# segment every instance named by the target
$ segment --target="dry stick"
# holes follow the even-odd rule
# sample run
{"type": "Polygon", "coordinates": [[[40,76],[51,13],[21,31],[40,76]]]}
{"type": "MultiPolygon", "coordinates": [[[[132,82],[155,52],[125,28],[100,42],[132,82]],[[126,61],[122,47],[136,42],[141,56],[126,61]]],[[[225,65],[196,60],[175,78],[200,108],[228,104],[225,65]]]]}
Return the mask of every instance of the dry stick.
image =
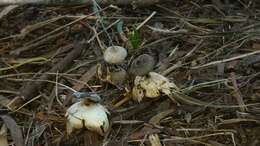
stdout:
{"type": "Polygon", "coordinates": [[[28,44],[37,42],[38,41],[45,38],[46,37],[59,31],[65,29],[65,28],[74,24],[87,18],[92,16],[93,15],[97,13],[105,10],[109,8],[110,7],[106,7],[97,12],[94,12],[90,14],[86,15],[75,20],[60,27],[55,29],[55,30],[52,31],[46,34],[41,36],[36,39],[33,40],[28,43],[28,44]]]}
{"type": "Polygon", "coordinates": [[[77,91],[68,86],[63,84],[59,82],[48,80],[34,79],[9,79],[10,81],[19,82],[42,82],[54,84],[58,84],[58,85],[67,89],[70,91],[74,92],[78,92],[77,91]]]}
{"type": "MultiPolygon", "coordinates": [[[[21,95],[14,98],[8,105],[11,109],[14,109],[20,104],[24,101],[30,100],[32,98],[37,95],[37,90],[42,88],[45,84],[44,82],[30,82],[26,84],[20,89],[21,95]]],[[[83,49],[84,48],[82,44],[74,44],[74,49],[62,60],[52,68],[49,72],[54,73],[58,72],[62,72],[68,67],[72,64],[73,60],[77,58],[79,56],[83,49]]],[[[40,78],[40,80],[48,80],[53,77],[48,74],[43,74],[40,78]]]]}
{"type": "MultiPolygon", "coordinates": [[[[178,68],[183,66],[184,64],[181,63],[183,62],[177,62],[177,63],[163,71],[162,74],[164,76],[165,76],[172,72],[172,71],[177,69],[178,68]]],[[[182,58],[182,60],[184,60],[192,55],[192,53],[200,47],[203,41],[202,39],[195,47],[182,58]]]]}
{"type": "Polygon", "coordinates": [[[124,119],[122,120],[127,119],[128,119],[132,116],[137,114],[138,113],[151,106],[153,102],[149,101],[148,102],[144,102],[139,104],[133,109],[132,109],[129,111],[122,113],[121,114],[114,117],[112,117],[111,121],[118,121],[124,119]]]}
{"type": "Polygon", "coordinates": [[[30,45],[19,48],[14,50],[10,52],[10,54],[17,55],[19,55],[21,52],[30,50],[37,47],[38,46],[42,45],[46,42],[52,41],[57,38],[65,34],[65,31],[63,31],[56,34],[52,35],[51,35],[47,37],[46,38],[36,42],[37,43],[34,43],[30,45]]]}
{"type": "Polygon", "coordinates": [[[186,29],[172,30],[166,29],[162,29],[150,26],[148,26],[148,28],[155,32],[165,34],[184,34],[188,33],[188,30],[186,29]]]}
{"type": "Polygon", "coordinates": [[[177,91],[178,92],[173,92],[169,97],[173,102],[177,101],[174,99],[176,99],[183,102],[191,105],[195,105],[199,106],[215,108],[239,108],[243,107],[254,106],[259,105],[259,103],[254,104],[238,105],[224,105],[218,104],[220,105],[213,104],[213,102],[206,102],[189,96],[177,91]]]}
{"type": "MultiPolygon", "coordinates": [[[[10,99],[5,97],[1,95],[0,96],[0,104],[1,106],[6,108],[9,109],[8,104],[9,103],[12,101],[10,99]]],[[[26,115],[31,116],[32,116],[29,112],[29,111],[25,109],[21,109],[19,112],[26,115]]]]}
{"type": "Polygon", "coordinates": [[[136,30],[138,30],[146,23],[156,14],[156,11],[153,11],[151,15],[144,20],[141,24],[137,26],[136,30]]]}
{"type": "MultiPolygon", "coordinates": [[[[19,4],[17,5],[26,4],[40,4],[57,5],[74,5],[85,4],[89,5],[93,4],[92,0],[55,0],[1,0],[0,3],[0,5],[8,5],[19,4]]],[[[116,5],[129,5],[142,6],[146,6],[155,4],[160,2],[164,2],[167,0],[111,0],[113,1],[107,0],[96,0],[96,2],[103,5],[107,5],[111,4],[116,5]]]]}
{"type": "Polygon", "coordinates": [[[177,62],[177,63],[163,71],[161,74],[164,76],[168,75],[170,73],[178,68],[182,67],[184,65],[180,63],[182,62],[177,62]]]}
{"type": "Polygon", "coordinates": [[[230,73],[232,83],[233,85],[236,99],[239,105],[241,105],[240,110],[243,112],[247,111],[247,107],[244,107],[245,105],[243,98],[237,84],[236,77],[235,73],[233,72],[230,73]]]}
{"type": "Polygon", "coordinates": [[[114,105],[113,107],[116,108],[120,107],[122,105],[131,99],[131,98],[127,96],[125,97],[114,105]]]}
{"type": "MultiPolygon", "coordinates": [[[[85,82],[86,83],[91,79],[91,78],[95,76],[97,67],[97,65],[96,65],[92,67],[78,80],[85,82]]],[[[75,86],[71,87],[77,91],[79,91],[86,85],[82,83],[77,83],[79,84],[73,85],[75,86]]],[[[68,104],[71,100],[73,97],[71,92],[66,98],[63,104],[64,106],[68,105],[68,104]]]]}
{"type": "Polygon", "coordinates": [[[119,19],[115,21],[108,26],[103,29],[103,30],[99,32],[94,34],[87,42],[88,43],[92,42],[94,39],[107,30],[116,24],[121,20],[119,19]]]}
{"type": "MultiPolygon", "coordinates": [[[[38,74],[36,75],[44,74],[48,74],[54,76],[52,75],[56,75],[56,73],[48,73],[50,72],[42,73],[35,73],[31,72],[33,73],[20,73],[14,74],[2,75],[1,74],[0,79],[14,77],[18,76],[17,77],[28,75],[33,75],[31,76],[38,74]]],[[[61,76],[80,76],[80,74],[74,74],[60,73],[61,76]]]]}
{"type": "Polygon", "coordinates": [[[197,69],[207,67],[214,65],[216,65],[222,63],[228,62],[239,59],[251,56],[257,54],[259,54],[260,52],[260,50],[256,51],[249,53],[244,54],[230,58],[222,60],[216,61],[211,62],[203,65],[192,67],[190,68],[193,69],[197,69]]]}
{"type": "Polygon", "coordinates": [[[203,40],[200,40],[198,44],[196,44],[194,48],[185,55],[182,59],[185,59],[191,56],[196,50],[200,48],[202,43],[203,43],[203,40]]]}
{"type": "Polygon", "coordinates": [[[19,6],[17,5],[12,5],[5,7],[0,13],[0,19],[1,19],[5,16],[10,12],[19,6]]]}
{"type": "MultiPolygon", "coordinates": [[[[20,33],[21,34],[18,34],[19,39],[20,37],[23,38],[33,31],[34,31],[43,27],[49,24],[54,23],[54,22],[59,20],[65,18],[65,16],[59,16],[54,18],[53,18],[45,20],[46,21],[42,21],[38,23],[32,25],[28,25],[21,30],[20,33]]],[[[26,42],[25,45],[28,45],[26,42]]]]}

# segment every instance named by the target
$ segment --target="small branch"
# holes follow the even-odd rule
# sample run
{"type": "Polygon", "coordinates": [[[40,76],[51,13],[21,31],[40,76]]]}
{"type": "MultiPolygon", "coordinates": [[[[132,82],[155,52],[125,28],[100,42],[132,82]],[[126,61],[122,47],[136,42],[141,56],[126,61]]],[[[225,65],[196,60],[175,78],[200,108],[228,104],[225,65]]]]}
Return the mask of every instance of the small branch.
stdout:
{"type": "MultiPolygon", "coordinates": [[[[36,96],[38,92],[37,91],[41,89],[45,84],[45,82],[30,82],[26,84],[20,90],[21,94],[12,100],[8,105],[11,108],[9,109],[14,109],[23,102],[31,99],[35,96],[36,96]]],[[[73,60],[77,58],[80,54],[83,49],[84,48],[82,44],[76,44],[75,42],[74,47],[74,49],[62,60],[58,63],[51,69],[50,68],[49,72],[54,73],[58,72],[62,72],[68,67],[72,64],[73,60]]],[[[48,80],[52,78],[53,76],[48,75],[50,74],[43,74],[40,78],[40,80],[48,80]]]]}
{"type": "Polygon", "coordinates": [[[148,26],[148,28],[155,32],[161,33],[164,34],[184,34],[188,33],[188,30],[184,29],[175,30],[163,29],[157,28],[150,26],[148,26]]]}
{"type": "Polygon", "coordinates": [[[236,99],[238,104],[241,105],[240,109],[242,112],[246,112],[248,110],[247,107],[244,107],[245,103],[243,99],[242,93],[240,91],[239,87],[237,83],[236,77],[236,73],[235,73],[234,69],[237,64],[237,61],[233,61],[235,62],[231,62],[231,64],[228,68],[232,70],[230,74],[231,81],[233,85],[234,95],[236,99]]]}
{"type": "Polygon", "coordinates": [[[138,30],[146,23],[156,14],[156,11],[153,11],[155,12],[151,12],[153,13],[148,17],[140,24],[137,26],[136,30],[138,30]]]}
{"type": "Polygon", "coordinates": [[[17,5],[12,5],[5,7],[0,13],[0,19],[1,19],[8,14],[13,10],[19,6],[17,5]]]}
{"type": "Polygon", "coordinates": [[[256,54],[260,54],[260,50],[256,51],[249,53],[244,54],[230,58],[222,60],[216,61],[211,62],[203,65],[192,67],[190,68],[193,69],[197,69],[205,67],[207,67],[215,65],[222,63],[229,62],[235,60],[240,59],[251,56],[256,54]]]}
{"type": "MultiPolygon", "coordinates": [[[[96,73],[97,65],[95,65],[91,67],[88,71],[84,73],[79,80],[86,83],[94,77],[96,73]]],[[[68,95],[67,96],[63,104],[64,106],[68,105],[68,104],[72,99],[73,97],[72,92],[68,95]]],[[[75,85],[73,87],[71,87],[77,91],[80,91],[83,87],[84,89],[85,84],[81,83],[79,83],[75,85]]]]}
{"type": "Polygon", "coordinates": [[[37,46],[43,45],[44,43],[52,41],[59,37],[60,37],[65,34],[65,31],[63,31],[58,33],[57,33],[49,36],[32,44],[30,44],[30,45],[19,48],[16,49],[10,52],[11,55],[18,55],[22,52],[27,51],[32,49],[37,48],[37,46]]]}

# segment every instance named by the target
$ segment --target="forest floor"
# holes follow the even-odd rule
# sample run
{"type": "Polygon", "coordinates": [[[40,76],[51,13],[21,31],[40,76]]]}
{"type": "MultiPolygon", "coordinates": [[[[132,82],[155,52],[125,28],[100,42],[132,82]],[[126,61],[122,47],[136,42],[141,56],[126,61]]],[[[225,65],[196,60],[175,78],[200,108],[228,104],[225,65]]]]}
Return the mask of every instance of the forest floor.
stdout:
{"type": "MultiPolygon", "coordinates": [[[[84,130],[77,130],[68,136],[66,132],[66,110],[75,100],[72,92],[95,92],[102,98],[101,104],[109,110],[110,129],[106,134],[98,139],[103,145],[124,146],[130,145],[175,146],[260,146],[260,36],[260,2],[236,0],[220,1],[193,0],[160,3],[150,6],[139,7],[110,5],[78,6],[42,5],[0,6],[0,98],[2,125],[1,132],[5,125],[9,130],[4,134],[0,134],[0,139],[5,137],[10,145],[23,146],[40,146],[61,145],[75,146],[88,145],[84,130]],[[140,54],[148,54],[153,57],[155,64],[150,71],[161,74],[177,86],[180,94],[171,96],[161,93],[157,98],[149,98],[145,97],[139,102],[133,99],[132,90],[136,76],[130,73],[134,61],[140,54]],[[128,54],[123,63],[114,65],[106,63],[103,58],[103,53],[106,48],[113,45],[121,46],[127,48],[128,54]],[[109,77],[110,73],[119,68],[127,72],[128,76],[113,82],[109,77]]],[[[148,66],[149,62],[146,62],[144,66],[148,66]]]]}

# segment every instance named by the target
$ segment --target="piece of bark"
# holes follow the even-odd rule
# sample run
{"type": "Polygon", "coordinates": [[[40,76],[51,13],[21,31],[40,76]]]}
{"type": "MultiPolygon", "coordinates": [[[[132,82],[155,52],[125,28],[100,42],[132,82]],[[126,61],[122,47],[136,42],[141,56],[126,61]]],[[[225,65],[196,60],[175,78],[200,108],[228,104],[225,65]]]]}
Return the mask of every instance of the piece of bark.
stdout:
{"type": "MultiPolygon", "coordinates": [[[[8,105],[8,106],[10,109],[14,109],[23,102],[31,99],[38,94],[38,90],[42,89],[46,82],[27,82],[20,90],[20,95],[14,98],[8,105]]],[[[47,72],[51,73],[62,72],[68,68],[73,62],[74,58],[75,59],[79,57],[84,47],[83,44],[75,43],[74,42],[73,49],[68,55],[47,72]]],[[[49,80],[54,77],[49,74],[43,74],[40,78],[40,80],[49,80]]]]}

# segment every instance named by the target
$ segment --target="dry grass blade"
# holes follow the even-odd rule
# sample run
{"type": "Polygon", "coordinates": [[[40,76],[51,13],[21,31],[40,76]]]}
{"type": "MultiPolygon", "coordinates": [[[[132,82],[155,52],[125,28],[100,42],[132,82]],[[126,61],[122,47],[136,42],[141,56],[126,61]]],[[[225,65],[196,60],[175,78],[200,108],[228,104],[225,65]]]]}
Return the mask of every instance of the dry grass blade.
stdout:
{"type": "MultiPolygon", "coordinates": [[[[9,105],[10,108],[17,108],[17,105],[20,105],[25,99],[25,101],[29,100],[35,96],[37,95],[37,90],[42,88],[44,84],[44,82],[40,82],[34,83],[30,82],[30,83],[25,84],[25,86],[21,88],[21,96],[17,96],[9,105]]],[[[54,73],[58,71],[61,72],[68,68],[70,64],[72,64],[74,59],[76,59],[80,54],[84,47],[82,44],[77,44],[75,43],[74,49],[64,58],[57,64],[51,68],[49,72],[53,72],[54,73]]],[[[42,80],[47,80],[51,78],[52,77],[47,74],[43,74],[40,78],[42,80]]]]}
{"type": "Polygon", "coordinates": [[[221,121],[222,122],[218,124],[221,125],[236,124],[237,122],[237,124],[241,123],[246,122],[246,123],[251,122],[258,124],[260,124],[260,121],[259,120],[251,119],[243,119],[240,118],[236,119],[229,119],[221,121]]]}
{"type": "Polygon", "coordinates": [[[12,5],[5,7],[0,13],[0,20],[9,13],[13,10],[19,6],[17,5],[12,5]]]}
{"type": "Polygon", "coordinates": [[[241,93],[238,86],[235,73],[233,72],[231,72],[231,79],[234,89],[235,94],[234,92],[237,101],[240,106],[241,104],[241,108],[240,108],[242,112],[244,112],[248,110],[247,107],[244,107],[245,104],[241,93]]]}
{"type": "Polygon", "coordinates": [[[175,99],[191,105],[203,106],[204,107],[221,108],[239,108],[251,106],[255,106],[260,104],[260,103],[249,104],[241,105],[223,105],[215,104],[212,102],[208,102],[202,101],[197,99],[184,94],[180,92],[173,92],[173,94],[168,97],[173,100],[174,103],[175,101],[175,99]]]}
{"type": "Polygon", "coordinates": [[[217,61],[214,61],[206,64],[193,67],[190,68],[193,69],[198,69],[207,67],[216,65],[222,63],[233,61],[239,59],[240,59],[251,56],[257,54],[259,54],[260,52],[260,50],[256,51],[253,52],[240,55],[230,58],[217,61]]]}
{"type": "Polygon", "coordinates": [[[31,58],[25,61],[15,65],[3,68],[0,68],[0,73],[4,71],[5,71],[9,70],[14,69],[23,65],[28,64],[33,62],[42,61],[47,61],[49,60],[43,57],[37,57],[35,58],[31,58]]]}

